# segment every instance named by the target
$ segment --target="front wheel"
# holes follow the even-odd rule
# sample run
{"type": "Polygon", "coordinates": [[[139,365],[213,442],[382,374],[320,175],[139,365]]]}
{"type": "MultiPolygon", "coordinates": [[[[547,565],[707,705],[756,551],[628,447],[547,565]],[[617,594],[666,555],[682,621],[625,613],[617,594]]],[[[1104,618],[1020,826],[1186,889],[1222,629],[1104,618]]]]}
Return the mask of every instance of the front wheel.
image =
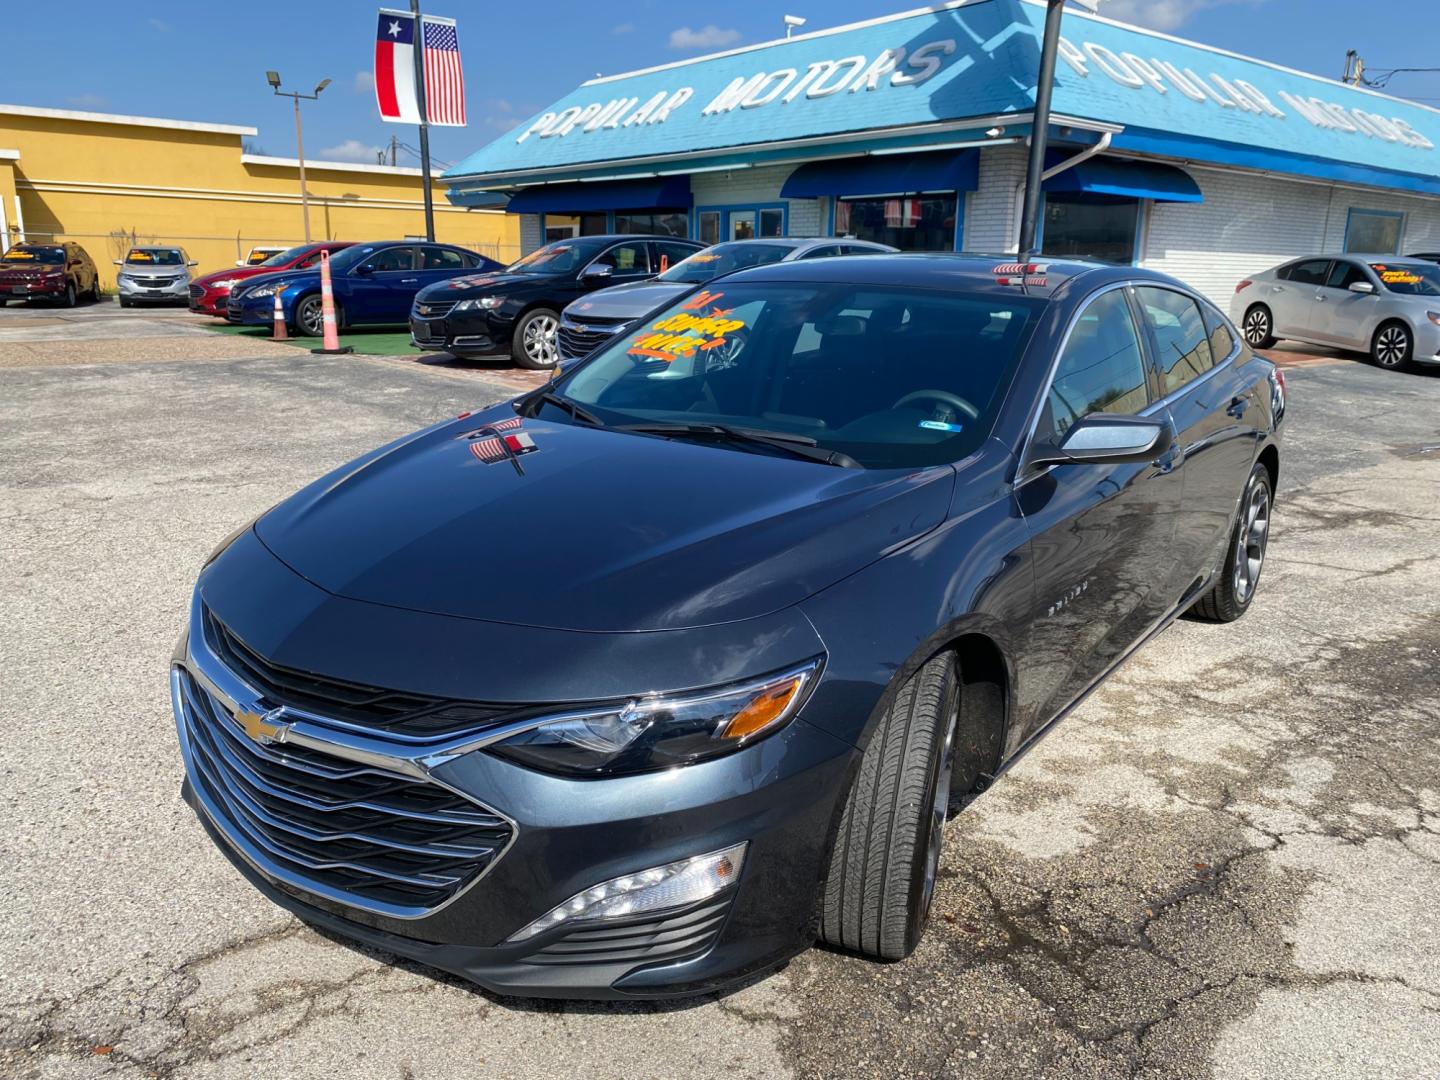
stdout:
{"type": "Polygon", "coordinates": [[[61,301],[62,306],[69,308],[75,308],[77,301],[77,294],[73,283],[67,283],[64,295],[61,301]]]}
{"type": "Polygon", "coordinates": [[[294,318],[297,331],[302,335],[314,337],[324,336],[323,312],[323,298],[317,294],[305,298],[296,305],[294,318]]]}
{"type": "Polygon", "coordinates": [[[1226,564],[1219,579],[1191,610],[1201,618],[1217,622],[1231,622],[1241,617],[1248,608],[1256,592],[1266,553],[1273,501],[1270,474],[1264,464],[1257,464],[1252,471],[1241,502],[1241,510],[1229,544],[1226,564]]]}
{"type": "Polygon", "coordinates": [[[132,301],[124,296],[120,296],[118,301],[121,308],[128,308],[132,306],[132,301]]]}
{"type": "Polygon", "coordinates": [[[955,655],[944,653],[931,659],[901,686],[868,745],[846,801],[823,888],[820,937],[831,944],[886,960],[899,960],[914,950],[923,932],[934,893],[955,765],[960,686],[955,655]]]}
{"type": "Polygon", "coordinates": [[[1264,304],[1255,304],[1246,311],[1243,323],[1243,333],[1247,344],[1253,349],[1263,349],[1272,347],[1277,341],[1273,334],[1272,314],[1264,304]]]}
{"type": "Polygon", "coordinates": [[[537,308],[524,315],[516,326],[512,338],[511,356],[519,366],[533,370],[547,370],[553,368],[559,360],[559,354],[557,337],[559,316],[554,310],[537,308]]]}
{"type": "Polygon", "coordinates": [[[1379,328],[1372,341],[1371,355],[1377,365],[1384,368],[1393,370],[1403,368],[1409,363],[1413,349],[1413,338],[1408,327],[1400,323],[1391,322],[1379,328]]]}

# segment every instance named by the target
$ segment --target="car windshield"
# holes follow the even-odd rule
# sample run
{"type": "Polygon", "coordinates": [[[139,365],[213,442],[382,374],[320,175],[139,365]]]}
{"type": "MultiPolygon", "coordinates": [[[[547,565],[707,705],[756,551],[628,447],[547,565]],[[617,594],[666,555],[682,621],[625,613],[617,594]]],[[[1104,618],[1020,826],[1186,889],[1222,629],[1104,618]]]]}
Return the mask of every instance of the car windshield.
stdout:
{"type": "Polygon", "coordinates": [[[63,264],[65,260],[64,249],[59,247],[22,246],[11,248],[4,256],[3,261],[10,262],[36,263],[47,264],[63,264]]]}
{"type": "Polygon", "coordinates": [[[1433,297],[1440,296],[1440,265],[1424,263],[1371,263],[1371,267],[1387,290],[1398,295],[1433,297]]]}
{"type": "Polygon", "coordinates": [[[604,242],[593,240],[585,241],[565,240],[552,243],[533,252],[508,266],[505,272],[519,274],[558,275],[574,272],[597,253],[604,242]]]}
{"type": "Polygon", "coordinates": [[[183,253],[176,249],[140,248],[131,248],[125,259],[125,263],[135,265],[182,265],[185,261],[183,253]]]}
{"type": "Polygon", "coordinates": [[[312,250],[313,246],[308,244],[294,247],[274,254],[257,263],[252,261],[251,265],[271,267],[285,265],[299,258],[303,255],[312,250]]]}
{"type": "MultiPolygon", "coordinates": [[[[956,460],[974,451],[987,435],[1043,300],[1022,296],[947,292],[850,284],[756,283],[693,292],[604,348],[556,384],[561,393],[611,427],[631,424],[714,425],[782,433],[846,455],[866,468],[912,467],[956,460]]],[[[717,445],[747,450],[752,444],[717,441],[717,445]]]]}
{"type": "Polygon", "coordinates": [[[795,250],[794,245],[755,243],[722,243],[698,252],[681,261],[658,277],[659,281],[699,284],[739,269],[781,261],[795,250]]]}

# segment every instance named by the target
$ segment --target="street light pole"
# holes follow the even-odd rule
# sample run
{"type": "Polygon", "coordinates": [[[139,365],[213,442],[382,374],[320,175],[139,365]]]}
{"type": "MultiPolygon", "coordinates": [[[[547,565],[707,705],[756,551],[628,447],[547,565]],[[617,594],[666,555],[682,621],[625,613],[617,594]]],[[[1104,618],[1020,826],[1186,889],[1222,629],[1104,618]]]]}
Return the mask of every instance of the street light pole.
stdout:
{"type": "Polygon", "coordinates": [[[316,100],[330,82],[329,78],[322,80],[311,94],[304,94],[297,92],[282,92],[280,76],[277,71],[267,71],[267,80],[276,96],[290,96],[294,102],[299,180],[301,197],[304,240],[310,242],[311,236],[303,143],[303,138],[300,103],[301,99],[316,100]]]}
{"type": "Polygon", "coordinates": [[[1050,112],[1061,20],[1066,0],[1048,0],[1033,118],[1018,247],[1018,255],[1023,258],[1038,253],[1036,244],[1037,224],[1047,142],[1050,112]]]}
{"type": "Polygon", "coordinates": [[[424,71],[424,24],[418,0],[411,0],[410,4],[414,19],[415,32],[413,52],[415,66],[416,96],[420,119],[419,134],[424,212],[427,241],[435,241],[434,217],[428,128],[427,93],[424,71]]]}

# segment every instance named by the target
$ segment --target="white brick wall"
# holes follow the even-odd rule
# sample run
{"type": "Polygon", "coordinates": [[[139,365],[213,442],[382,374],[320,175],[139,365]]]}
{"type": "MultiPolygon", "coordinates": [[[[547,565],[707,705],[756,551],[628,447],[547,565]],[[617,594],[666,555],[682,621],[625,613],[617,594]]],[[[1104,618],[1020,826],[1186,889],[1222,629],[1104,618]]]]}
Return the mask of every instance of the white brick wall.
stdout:
{"type": "Polygon", "coordinates": [[[788,203],[788,233],[792,236],[825,236],[828,219],[827,199],[801,199],[779,200],[779,191],[795,166],[787,165],[743,169],[727,172],[700,173],[692,176],[691,187],[696,207],[719,205],[727,206],[784,201],[788,203]]]}
{"type": "Polygon", "coordinates": [[[1027,151],[1021,145],[981,150],[978,189],[966,196],[962,248],[971,252],[1005,253],[1014,251],[1018,237],[1018,195],[1025,176],[1027,151]]]}
{"type": "Polygon", "coordinates": [[[1348,212],[1351,207],[1405,212],[1402,252],[1440,245],[1440,198],[1406,195],[1378,190],[1356,189],[1187,166],[1206,198],[1202,204],[1150,204],[1141,266],[1174,275],[1222,305],[1227,305],[1238,280],[1296,256],[1342,251],[1348,212]]]}
{"type": "Polygon", "coordinates": [[[541,215],[529,214],[520,214],[520,249],[522,255],[530,253],[543,245],[543,237],[541,229],[541,215]]]}

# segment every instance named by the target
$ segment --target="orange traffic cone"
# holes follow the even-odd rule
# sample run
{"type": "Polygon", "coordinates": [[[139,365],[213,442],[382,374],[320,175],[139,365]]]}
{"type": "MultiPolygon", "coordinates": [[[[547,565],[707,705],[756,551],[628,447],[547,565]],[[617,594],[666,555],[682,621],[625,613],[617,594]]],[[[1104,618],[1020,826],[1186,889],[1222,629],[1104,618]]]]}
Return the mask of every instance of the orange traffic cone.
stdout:
{"type": "Polygon", "coordinates": [[[322,316],[323,332],[323,347],[311,350],[313,354],[338,354],[353,353],[353,347],[339,345],[333,296],[331,275],[328,252],[321,252],[321,273],[322,316]]]}
{"type": "Polygon", "coordinates": [[[285,340],[289,337],[281,300],[278,294],[274,296],[273,317],[273,340],[285,340]]]}

